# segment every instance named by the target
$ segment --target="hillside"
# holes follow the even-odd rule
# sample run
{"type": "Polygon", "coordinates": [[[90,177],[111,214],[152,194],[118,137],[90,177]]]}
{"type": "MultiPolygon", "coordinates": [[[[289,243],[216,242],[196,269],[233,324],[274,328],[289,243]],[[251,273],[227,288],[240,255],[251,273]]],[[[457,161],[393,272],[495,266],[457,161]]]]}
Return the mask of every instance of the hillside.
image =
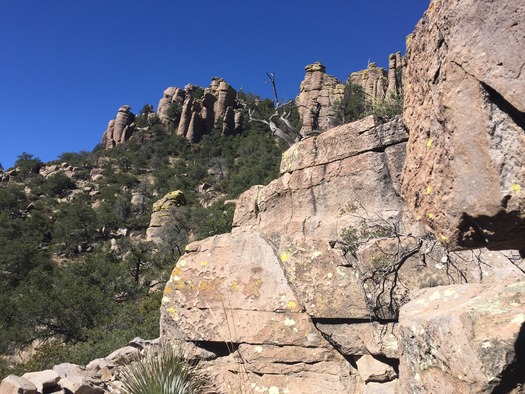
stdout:
{"type": "MultiPolygon", "coordinates": [[[[21,155],[15,167],[2,174],[0,205],[3,224],[0,251],[1,279],[6,290],[0,297],[1,353],[12,356],[14,350],[37,349],[20,365],[5,357],[3,374],[50,368],[39,375],[9,376],[0,387],[33,387],[46,372],[54,377],[40,391],[64,390],[104,394],[124,392],[123,366],[128,356],[171,345],[183,350],[185,360],[196,363],[214,393],[523,393],[525,382],[525,269],[523,241],[523,155],[525,63],[523,48],[525,8],[516,1],[435,0],[407,40],[407,55],[391,54],[387,71],[370,62],[367,69],[352,73],[344,83],[327,74],[322,63],[309,64],[295,101],[283,102],[236,91],[221,78],[213,78],[209,87],[166,88],[156,111],[148,104],[136,116],[127,105],[120,108],[93,153],[64,154],[58,162],[45,164],[28,154],[21,155]]],[[[275,87],[275,74],[268,73],[269,82],[275,87]]]]}

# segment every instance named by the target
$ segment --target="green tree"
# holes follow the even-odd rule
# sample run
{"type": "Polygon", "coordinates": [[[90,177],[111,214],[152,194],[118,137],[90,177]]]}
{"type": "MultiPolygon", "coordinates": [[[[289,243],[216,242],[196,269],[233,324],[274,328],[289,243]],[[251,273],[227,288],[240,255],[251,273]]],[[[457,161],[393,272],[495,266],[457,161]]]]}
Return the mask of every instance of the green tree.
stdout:
{"type": "Polygon", "coordinates": [[[22,180],[30,176],[38,173],[43,164],[43,163],[40,159],[36,157],[31,154],[24,152],[22,152],[17,158],[15,162],[15,167],[19,169],[20,175],[20,179],[22,180]]]}
{"type": "Polygon", "coordinates": [[[350,83],[346,83],[343,97],[334,106],[336,111],[338,123],[343,124],[357,120],[365,116],[371,108],[365,93],[362,87],[358,85],[350,83]]]}

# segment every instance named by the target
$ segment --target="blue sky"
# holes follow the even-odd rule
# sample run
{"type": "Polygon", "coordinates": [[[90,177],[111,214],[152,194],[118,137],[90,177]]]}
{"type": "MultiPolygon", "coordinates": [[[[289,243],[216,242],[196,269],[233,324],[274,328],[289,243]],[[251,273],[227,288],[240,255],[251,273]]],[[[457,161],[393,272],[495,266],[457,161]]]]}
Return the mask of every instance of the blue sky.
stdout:
{"type": "Polygon", "coordinates": [[[410,33],[428,5],[429,0],[377,0],[373,1],[315,0],[218,1],[206,0],[195,1],[163,0],[144,1],[98,0],[85,1],[67,0],[0,0],[2,19],[0,26],[0,44],[2,51],[0,58],[0,162],[6,170],[21,152],[28,152],[45,161],[55,160],[62,152],[91,151],[100,140],[109,120],[113,118],[121,105],[129,104],[136,114],[146,102],[156,107],[164,89],[169,86],[183,86],[189,82],[206,87],[213,76],[222,77],[236,89],[243,86],[245,91],[269,98],[272,94],[271,88],[266,82],[265,71],[275,72],[280,96],[293,99],[298,93],[306,65],[320,60],[327,68],[327,73],[345,81],[351,72],[366,68],[369,59],[386,68],[388,54],[405,50],[405,36],[410,33]]]}

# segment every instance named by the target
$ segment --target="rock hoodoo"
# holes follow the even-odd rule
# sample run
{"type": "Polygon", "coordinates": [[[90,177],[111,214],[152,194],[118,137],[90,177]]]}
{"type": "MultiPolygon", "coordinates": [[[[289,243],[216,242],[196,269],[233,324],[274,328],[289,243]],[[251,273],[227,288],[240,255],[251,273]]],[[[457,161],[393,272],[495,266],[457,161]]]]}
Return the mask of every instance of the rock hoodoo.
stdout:
{"type": "Polygon", "coordinates": [[[177,225],[178,220],[176,216],[176,211],[178,207],[186,204],[186,199],[184,193],[180,190],[176,190],[167,194],[153,204],[152,214],[149,226],[147,230],[146,237],[147,241],[151,241],[157,243],[165,242],[165,233],[173,229],[173,227],[177,225]]]}
{"type": "Polygon", "coordinates": [[[331,75],[326,74],[326,67],[318,62],[305,66],[306,74],[300,86],[300,92],[296,99],[296,102],[302,122],[301,134],[304,135],[312,131],[325,130],[335,125],[336,113],[333,108],[335,103],[343,97],[344,91],[344,85],[331,75]]]}
{"type": "Polygon", "coordinates": [[[365,94],[372,104],[376,101],[395,96],[401,93],[403,87],[402,80],[405,60],[399,51],[398,53],[389,55],[389,65],[388,70],[377,66],[376,63],[370,62],[366,70],[362,70],[357,72],[351,73],[347,81],[361,87],[365,94]]]}
{"type": "Polygon", "coordinates": [[[216,127],[220,127],[223,134],[230,135],[239,132],[242,125],[242,116],[237,110],[236,96],[237,92],[221,78],[214,77],[211,82],[210,87],[205,89],[189,84],[182,89],[174,87],[167,88],[158,106],[157,114],[161,121],[168,127],[176,127],[176,133],[193,142],[199,141],[203,134],[208,134],[216,127]],[[180,119],[175,120],[170,118],[169,109],[174,105],[179,107],[180,119]]]}
{"type": "Polygon", "coordinates": [[[451,1],[435,0],[416,27],[407,50],[407,67],[405,81],[405,106],[404,117],[410,136],[403,178],[403,193],[409,206],[441,237],[451,245],[468,248],[486,246],[493,249],[511,248],[525,250],[525,174],[524,169],[525,93],[525,54],[523,50],[525,33],[525,9],[521,1],[451,1]]]}
{"type": "Polygon", "coordinates": [[[102,146],[107,149],[112,148],[117,145],[126,142],[131,137],[135,130],[135,126],[134,122],[135,116],[131,111],[129,105],[124,105],[118,109],[116,118],[108,123],[107,129],[104,133],[102,139],[102,146]]]}

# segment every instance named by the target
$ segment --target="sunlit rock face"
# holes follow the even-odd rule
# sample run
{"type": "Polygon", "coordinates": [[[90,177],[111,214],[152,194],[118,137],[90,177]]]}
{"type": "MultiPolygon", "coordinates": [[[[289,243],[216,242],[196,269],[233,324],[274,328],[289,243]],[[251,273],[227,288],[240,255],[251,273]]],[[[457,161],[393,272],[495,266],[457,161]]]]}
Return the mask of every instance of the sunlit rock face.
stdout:
{"type": "Polygon", "coordinates": [[[522,2],[514,0],[498,1],[434,1],[409,39],[405,80],[405,103],[404,120],[410,135],[403,177],[403,194],[407,203],[440,237],[444,237],[450,245],[469,248],[486,247],[493,249],[525,249],[525,172],[524,167],[525,133],[525,55],[523,51],[525,32],[525,8],[522,2]]]}

